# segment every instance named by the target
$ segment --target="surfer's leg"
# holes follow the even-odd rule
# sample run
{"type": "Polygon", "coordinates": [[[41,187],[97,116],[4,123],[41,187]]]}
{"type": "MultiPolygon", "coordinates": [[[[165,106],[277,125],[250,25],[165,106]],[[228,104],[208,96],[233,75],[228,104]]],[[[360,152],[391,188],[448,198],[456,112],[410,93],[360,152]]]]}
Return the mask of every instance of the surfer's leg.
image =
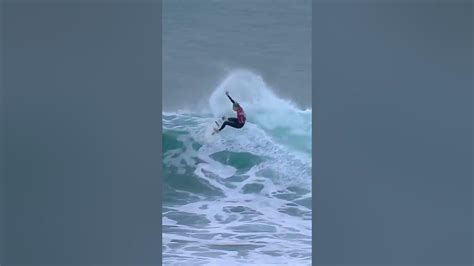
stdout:
{"type": "Polygon", "coordinates": [[[237,128],[242,128],[244,124],[243,123],[239,123],[238,119],[236,118],[229,118],[228,120],[232,122],[232,127],[237,128]]]}
{"type": "Polygon", "coordinates": [[[229,126],[235,128],[242,128],[243,126],[243,124],[239,123],[237,119],[238,118],[228,118],[228,120],[224,122],[219,130],[220,132],[225,126],[229,126]]]}
{"type": "Polygon", "coordinates": [[[228,121],[225,121],[221,126],[219,129],[219,131],[223,130],[224,129],[227,124],[228,126],[228,121]]]}
{"type": "Polygon", "coordinates": [[[241,128],[242,126],[238,121],[236,118],[229,118],[228,120],[223,123],[219,130],[220,131],[226,126],[228,126],[236,128],[241,128]]]}

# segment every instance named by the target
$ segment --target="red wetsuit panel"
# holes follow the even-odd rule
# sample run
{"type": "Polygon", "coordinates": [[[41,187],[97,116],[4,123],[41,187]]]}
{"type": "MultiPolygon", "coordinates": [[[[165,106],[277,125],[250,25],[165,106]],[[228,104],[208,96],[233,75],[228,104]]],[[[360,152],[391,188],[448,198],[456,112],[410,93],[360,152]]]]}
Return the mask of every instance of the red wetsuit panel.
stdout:
{"type": "Polygon", "coordinates": [[[237,110],[237,118],[240,124],[241,122],[242,124],[245,123],[246,119],[245,113],[243,109],[240,106],[237,110]]]}

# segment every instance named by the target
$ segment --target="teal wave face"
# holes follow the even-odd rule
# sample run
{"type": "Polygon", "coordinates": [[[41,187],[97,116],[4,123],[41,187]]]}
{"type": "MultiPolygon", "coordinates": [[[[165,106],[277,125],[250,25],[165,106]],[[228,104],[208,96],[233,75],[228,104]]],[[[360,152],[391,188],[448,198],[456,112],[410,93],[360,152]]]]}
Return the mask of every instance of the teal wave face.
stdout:
{"type": "Polygon", "coordinates": [[[277,129],[267,130],[275,140],[276,142],[284,144],[297,150],[303,152],[307,153],[311,153],[312,149],[312,144],[311,146],[312,139],[311,135],[305,134],[296,134],[292,133],[292,129],[286,128],[275,128],[277,129]]]}

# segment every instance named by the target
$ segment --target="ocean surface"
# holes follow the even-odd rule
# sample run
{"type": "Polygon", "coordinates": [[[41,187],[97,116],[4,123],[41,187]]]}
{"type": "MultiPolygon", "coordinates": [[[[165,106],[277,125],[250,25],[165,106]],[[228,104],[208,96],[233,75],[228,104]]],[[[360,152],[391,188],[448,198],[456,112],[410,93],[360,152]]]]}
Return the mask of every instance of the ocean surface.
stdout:
{"type": "Polygon", "coordinates": [[[163,0],[163,30],[162,34],[163,54],[163,108],[167,111],[176,111],[180,109],[192,109],[196,107],[207,107],[207,98],[221,82],[226,77],[236,69],[245,68],[261,75],[269,86],[283,98],[289,98],[303,108],[311,108],[312,79],[311,58],[312,52],[311,0],[163,0]]]}
{"type": "Polygon", "coordinates": [[[164,183],[163,216],[163,265],[311,265],[311,217],[312,213],[311,172],[311,123],[312,111],[299,109],[292,102],[278,97],[259,75],[247,70],[236,70],[229,75],[215,90],[208,99],[209,107],[198,112],[163,112],[163,161],[164,183]],[[231,104],[224,94],[228,89],[232,97],[241,103],[246,112],[248,119],[243,129],[226,128],[218,134],[210,135],[217,117],[232,115],[231,104]]]}

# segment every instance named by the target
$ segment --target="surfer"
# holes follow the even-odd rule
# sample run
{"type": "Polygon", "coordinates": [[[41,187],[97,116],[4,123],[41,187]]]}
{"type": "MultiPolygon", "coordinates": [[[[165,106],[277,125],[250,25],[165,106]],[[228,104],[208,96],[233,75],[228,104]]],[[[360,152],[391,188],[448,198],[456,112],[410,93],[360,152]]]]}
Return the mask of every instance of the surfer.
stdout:
{"type": "MultiPolygon", "coordinates": [[[[233,106],[233,110],[237,113],[237,117],[236,118],[232,117],[224,121],[224,122],[219,129],[215,128],[214,129],[215,133],[217,133],[223,130],[225,126],[230,126],[236,128],[242,128],[244,125],[246,120],[246,116],[244,111],[240,104],[233,100],[230,96],[228,91],[226,91],[226,94],[230,101],[232,102],[233,106]]],[[[225,119],[225,117],[222,118],[225,119]]]]}

